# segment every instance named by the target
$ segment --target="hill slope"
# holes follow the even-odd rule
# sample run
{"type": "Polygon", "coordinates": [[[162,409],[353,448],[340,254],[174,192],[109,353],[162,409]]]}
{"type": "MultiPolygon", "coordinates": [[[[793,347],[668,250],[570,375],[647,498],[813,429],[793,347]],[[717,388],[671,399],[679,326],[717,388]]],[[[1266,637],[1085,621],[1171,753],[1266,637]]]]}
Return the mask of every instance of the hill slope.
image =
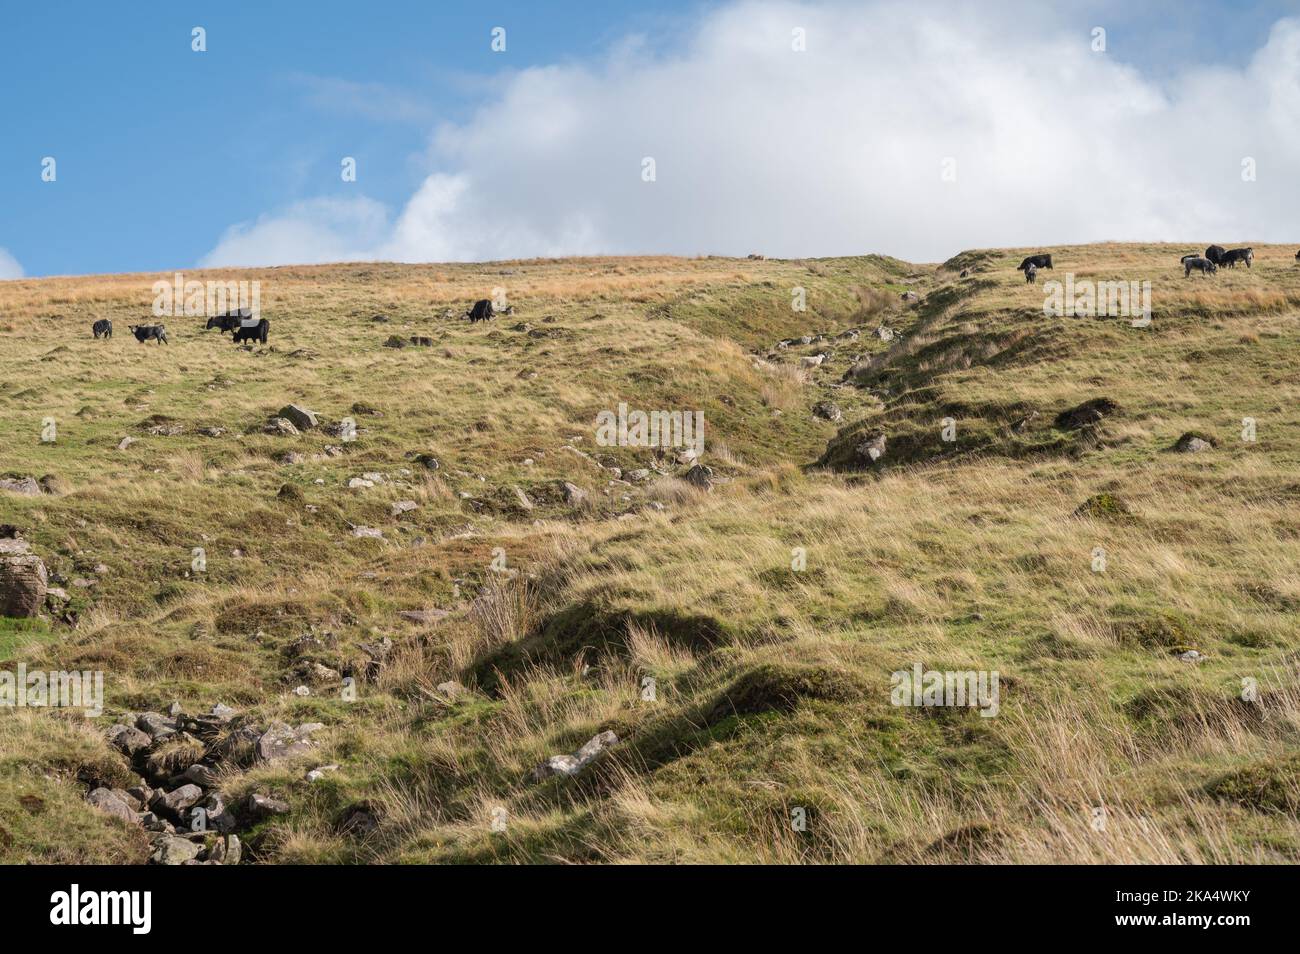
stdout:
{"type": "Polygon", "coordinates": [[[0,860],[141,862],[156,850],[157,836],[85,802],[90,789],[175,788],[191,763],[208,768],[243,844],[243,862],[475,861],[1294,861],[1300,855],[1297,662],[1299,609],[1300,275],[1291,249],[1258,247],[1255,267],[1184,280],[1174,246],[1101,245],[1054,250],[1057,268],[1029,287],[1014,267],[1028,250],[970,252],[936,269],[879,257],[808,261],[636,258],[433,266],[361,265],[187,274],[186,279],[260,279],[271,347],[239,348],[197,318],[167,318],[170,345],[137,344],[125,327],[147,317],[156,275],[0,282],[0,472],[50,479],[39,496],[0,491],[0,523],[16,526],[70,598],[41,621],[0,624],[0,669],[103,670],[106,714],[0,708],[0,860]],[[624,401],[631,409],[701,411],[712,489],[684,480],[691,463],[676,450],[599,445],[595,420],[624,401]],[[1154,320],[1044,317],[1042,282],[1070,271],[1076,281],[1151,280],[1154,320]],[[891,673],[924,669],[999,673],[998,710],[891,705],[891,673]],[[185,715],[131,761],[107,740],[112,725],[178,703],[185,715]],[[535,768],[609,730],[619,740],[577,774],[535,778],[535,768]],[[282,759],[262,736],[274,722],[324,725],[282,759]],[[264,431],[288,403],[315,410],[323,426],[294,435],[264,431]],[[458,315],[500,286],[515,314],[472,326],[458,315]],[[1171,449],[1190,431],[1214,446],[1197,454],[1171,449]],[[230,722],[192,720],[218,702],[236,710],[230,722]],[[113,340],[91,340],[89,324],[113,318],[113,340]],[[284,802],[271,811],[248,805],[253,793],[284,802]]]}

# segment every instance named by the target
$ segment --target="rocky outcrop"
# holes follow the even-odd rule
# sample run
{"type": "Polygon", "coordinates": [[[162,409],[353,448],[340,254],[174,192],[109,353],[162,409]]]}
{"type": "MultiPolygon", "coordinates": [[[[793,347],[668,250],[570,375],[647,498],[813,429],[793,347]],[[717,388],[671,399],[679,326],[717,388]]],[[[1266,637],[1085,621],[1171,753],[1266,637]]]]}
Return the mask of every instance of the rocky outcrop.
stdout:
{"type": "Polygon", "coordinates": [[[571,755],[558,755],[550,757],[535,768],[533,775],[535,780],[540,781],[556,775],[571,776],[575,775],[609,748],[618,742],[618,736],[612,731],[607,730],[596,735],[571,755]]]}

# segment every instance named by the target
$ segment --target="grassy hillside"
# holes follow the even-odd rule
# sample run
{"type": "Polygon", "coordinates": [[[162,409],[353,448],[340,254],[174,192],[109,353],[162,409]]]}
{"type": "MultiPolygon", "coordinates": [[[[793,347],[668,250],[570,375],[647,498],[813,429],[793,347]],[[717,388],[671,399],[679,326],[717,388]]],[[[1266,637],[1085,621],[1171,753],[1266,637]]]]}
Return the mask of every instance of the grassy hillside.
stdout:
{"type": "Polygon", "coordinates": [[[39,497],[0,491],[0,524],[15,524],[71,598],[61,618],[0,625],[0,667],[104,670],[106,714],[0,709],[0,861],[144,862],[149,834],[86,803],[90,788],[132,786],[139,775],[104,734],[128,713],[231,706],[239,713],[216,740],[173,742],[152,756],[162,777],[196,760],[212,768],[231,805],[257,792],[286,802],[287,813],[239,819],[245,862],[1291,862],[1300,858],[1300,659],[1300,271],[1291,248],[1256,246],[1256,265],[1185,280],[1177,259],[1193,247],[1102,245],[1053,249],[1056,268],[1028,287],[1015,266],[1029,250],[972,251],[936,268],[876,256],[816,261],[638,258],[427,266],[369,265],[284,268],[185,277],[260,280],[270,348],[239,348],[197,318],[166,318],[171,345],[138,345],[125,328],[149,315],[152,274],[0,282],[0,475],[51,477],[39,497]],[[702,411],[712,490],[689,484],[677,452],[597,445],[595,415],[623,401],[634,408],[702,411]],[[1000,711],[891,706],[891,673],[916,665],[943,670],[997,670],[1000,711]],[[1151,281],[1153,321],[1043,316],[1043,280],[1151,281]],[[273,722],[325,724],[311,752],[272,763],[241,755],[226,739],[273,722]],[[576,775],[535,780],[534,767],[611,729],[620,741],[576,775]],[[290,402],[315,410],[324,426],[293,436],[263,433],[266,421],[290,402]],[[471,326],[459,314],[504,287],[515,314],[471,326]],[[1085,425],[1058,415],[1092,400],[1106,412],[1085,425]],[[1172,449],[1190,431],[1214,444],[1199,454],[1172,449]],[[92,341],[89,325],[112,317],[117,337],[92,341]],[[882,434],[885,453],[873,462],[857,448],[882,434]],[[358,438],[343,441],[332,426],[350,416],[358,438]],[[57,422],[57,442],[40,440],[45,418],[57,422]],[[206,572],[190,569],[195,547],[206,550],[206,572]],[[431,346],[385,347],[417,335],[431,346]]]}

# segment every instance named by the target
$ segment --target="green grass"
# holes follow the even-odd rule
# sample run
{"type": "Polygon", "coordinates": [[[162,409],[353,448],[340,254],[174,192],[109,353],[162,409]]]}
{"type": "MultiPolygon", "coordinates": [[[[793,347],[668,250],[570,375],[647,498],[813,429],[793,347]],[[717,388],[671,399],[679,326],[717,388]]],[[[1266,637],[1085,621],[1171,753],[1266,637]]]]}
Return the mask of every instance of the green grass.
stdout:
{"type": "Polygon", "coordinates": [[[80,802],[85,775],[126,771],[97,733],[123,711],[230,704],[257,721],[325,722],[320,751],[293,765],[231,768],[230,799],[258,790],[288,800],[293,811],[243,833],[255,862],[998,862],[1291,862],[1300,855],[1288,756],[1300,732],[1294,665],[1299,608],[1300,276],[1290,249],[1257,247],[1256,267],[1184,282],[1175,246],[1101,245],[1053,250],[1059,277],[1151,281],[1155,320],[1044,318],[1042,284],[1027,287],[1015,267],[1027,250],[972,251],[936,268],[876,256],[812,261],[601,259],[434,266],[365,265],[275,269],[220,277],[261,279],[272,349],[239,350],[194,319],[168,319],[171,347],[90,340],[92,319],[143,316],[153,275],[0,283],[0,453],[8,471],[60,479],[59,494],[0,501],[59,578],[87,577],[78,627],[0,628],[0,661],[104,671],[109,713],[92,726],[67,713],[0,712],[9,757],[0,760],[0,824],[10,833],[3,860],[141,860],[143,847],[80,802]],[[624,400],[634,408],[703,410],[708,463],[724,481],[705,494],[676,479],[685,467],[644,449],[596,446],[594,418],[624,400]],[[890,675],[917,662],[933,669],[999,671],[1001,712],[892,707],[890,675]],[[358,440],[261,434],[265,418],[290,401],[359,425],[358,440]],[[349,702],[331,685],[293,696],[310,663],[363,677],[373,643],[393,640],[389,664],[349,702]],[[531,782],[533,767],[609,728],[623,741],[576,778],[531,782]],[[443,315],[505,285],[516,314],[481,326],[443,315]],[[1099,397],[1118,408],[1092,427],[1063,430],[1057,415],[1099,397]],[[886,434],[885,457],[867,466],[852,455],[866,434],[886,434]],[[342,825],[359,805],[380,819],[363,838],[342,825]],[[438,606],[452,614],[436,624],[410,624],[399,612],[438,606]],[[1216,439],[1201,455],[1170,450],[1187,431],[1216,439]],[[659,466],[664,477],[612,484],[613,472],[659,466]],[[433,347],[383,348],[391,334],[433,337],[433,347]],[[472,690],[450,704],[435,687],[452,678],[472,690]],[[845,410],[838,425],[810,413],[828,399],[845,410]],[[561,480],[588,491],[585,505],[564,502],[561,480]],[[385,473],[375,488],[347,490],[349,477],[385,473]],[[334,761],[340,771],[308,784],[305,770],[334,761]],[[57,444],[38,440],[43,418],[59,422],[57,444]],[[383,542],[351,536],[353,524],[383,529],[383,542]],[[32,814],[19,801],[29,794],[58,809],[32,814]],[[207,551],[206,572],[190,571],[193,547],[207,551]],[[802,371],[799,358],[825,351],[827,363],[802,371]],[[420,509],[394,518],[390,504],[406,498],[420,509]],[[1242,702],[1243,679],[1258,684],[1258,702],[1242,702]],[[807,289],[807,311],[790,308],[795,287],[807,289]],[[153,435],[157,414],[181,432],[153,435]],[[806,333],[826,340],[775,348],[806,333]],[[490,569],[502,552],[513,578],[490,569]]]}

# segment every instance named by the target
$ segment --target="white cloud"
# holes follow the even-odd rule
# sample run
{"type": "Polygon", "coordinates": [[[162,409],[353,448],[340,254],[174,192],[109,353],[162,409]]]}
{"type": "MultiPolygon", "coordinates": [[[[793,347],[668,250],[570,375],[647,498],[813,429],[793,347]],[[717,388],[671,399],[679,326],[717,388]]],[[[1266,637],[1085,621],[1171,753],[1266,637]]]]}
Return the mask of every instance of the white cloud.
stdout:
{"type": "Polygon", "coordinates": [[[23,269],[19,262],[4,248],[0,247],[0,280],[5,280],[22,278],[25,274],[23,269]]]}
{"type": "Polygon", "coordinates": [[[1300,199],[1292,181],[1300,160],[1300,20],[1279,20],[1264,46],[1241,71],[1190,65],[1169,81],[1157,81],[1091,48],[1089,30],[1060,6],[974,5],[948,0],[921,6],[904,0],[811,4],[743,0],[705,15],[688,45],[672,56],[654,58],[627,42],[599,64],[532,68],[517,74],[464,124],[443,126],[434,133],[431,154],[438,167],[395,216],[368,199],[303,203],[227,233],[207,262],[251,264],[379,258],[406,261],[471,260],[584,253],[674,252],[799,256],[883,252],[918,261],[939,260],[963,248],[1106,240],[1257,241],[1294,239],[1300,199]],[[657,182],[641,181],[642,157],[656,159],[657,182]],[[1242,182],[1244,157],[1257,161],[1258,182],[1242,182]],[[806,29],[807,51],[791,51],[791,30],[806,29]],[[956,182],[940,181],[941,161],[956,159],[956,182]]]}

